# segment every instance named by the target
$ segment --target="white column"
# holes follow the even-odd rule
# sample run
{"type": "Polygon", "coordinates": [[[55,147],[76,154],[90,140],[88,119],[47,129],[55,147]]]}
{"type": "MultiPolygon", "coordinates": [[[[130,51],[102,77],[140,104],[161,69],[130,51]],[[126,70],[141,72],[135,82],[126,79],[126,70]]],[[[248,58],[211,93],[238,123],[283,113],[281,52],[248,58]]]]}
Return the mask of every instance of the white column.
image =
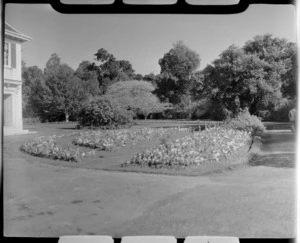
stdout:
{"type": "Polygon", "coordinates": [[[21,130],[23,129],[22,112],[22,85],[18,85],[16,89],[15,100],[15,125],[17,129],[21,130]]]}

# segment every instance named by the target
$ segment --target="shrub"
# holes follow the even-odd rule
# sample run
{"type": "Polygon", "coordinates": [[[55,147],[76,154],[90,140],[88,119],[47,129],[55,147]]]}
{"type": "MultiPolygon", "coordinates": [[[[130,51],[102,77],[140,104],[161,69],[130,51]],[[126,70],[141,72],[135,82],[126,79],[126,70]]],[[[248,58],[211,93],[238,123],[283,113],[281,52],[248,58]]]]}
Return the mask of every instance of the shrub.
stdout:
{"type": "Polygon", "coordinates": [[[253,134],[254,134],[258,132],[264,132],[265,130],[264,124],[261,121],[257,116],[253,115],[251,115],[247,109],[245,109],[241,111],[233,118],[227,119],[225,122],[225,126],[230,128],[247,131],[252,133],[253,134]]]}
{"type": "Polygon", "coordinates": [[[128,81],[124,81],[115,83],[110,85],[106,93],[108,95],[118,102],[120,106],[130,110],[134,111],[136,116],[142,115],[146,119],[151,114],[160,113],[171,108],[169,103],[161,103],[156,95],[152,94],[156,87],[152,83],[145,81],[130,80],[128,81]]]}
{"type": "Polygon", "coordinates": [[[79,113],[78,117],[79,127],[89,127],[91,128],[98,127],[106,129],[118,128],[131,126],[133,122],[133,116],[134,114],[130,111],[128,111],[123,108],[119,107],[117,103],[107,96],[103,96],[99,97],[92,97],[87,100],[83,105],[79,113]]]}

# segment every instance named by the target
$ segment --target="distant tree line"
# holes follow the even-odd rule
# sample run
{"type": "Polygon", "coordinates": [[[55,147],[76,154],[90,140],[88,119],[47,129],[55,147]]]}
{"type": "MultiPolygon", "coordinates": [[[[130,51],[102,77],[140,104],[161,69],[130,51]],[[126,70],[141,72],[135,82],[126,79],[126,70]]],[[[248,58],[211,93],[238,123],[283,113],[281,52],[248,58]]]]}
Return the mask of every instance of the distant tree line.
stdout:
{"type": "Polygon", "coordinates": [[[82,61],[76,70],[61,61],[59,55],[54,53],[47,62],[44,71],[35,66],[28,67],[23,63],[22,73],[23,81],[23,117],[38,117],[43,121],[77,120],[80,111],[85,101],[93,97],[108,96],[117,102],[122,107],[133,112],[136,118],[200,119],[205,118],[220,120],[235,116],[239,111],[247,109],[252,114],[271,120],[285,120],[289,109],[295,105],[297,85],[297,77],[296,44],[283,39],[267,34],[257,36],[245,43],[243,47],[232,45],[222,52],[217,59],[200,71],[200,56],[181,41],[175,43],[171,49],[158,61],[161,69],[159,74],[150,73],[146,75],[136,74],[130,62],[126,60],[119,60],[106,50],[102,48],[94,54],[95,62],[82,61]]]}

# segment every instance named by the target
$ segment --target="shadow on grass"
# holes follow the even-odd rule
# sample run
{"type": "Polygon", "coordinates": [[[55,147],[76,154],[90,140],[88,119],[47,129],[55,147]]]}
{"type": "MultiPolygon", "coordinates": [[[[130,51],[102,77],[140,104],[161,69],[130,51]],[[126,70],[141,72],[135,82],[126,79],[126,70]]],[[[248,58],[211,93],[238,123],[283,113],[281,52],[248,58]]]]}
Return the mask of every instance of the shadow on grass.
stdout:
{"type": "Polygon", "coordinates": [[[78,128],[74,127],[61,127],[57,129],[68,130],[76,130],[80,131],[78,128]]]}
{"type": "Polygon", "coordinates": [[[268,154],[260,155],[258,154],[254,155],[252,159],[250,160],[248,164],[251,166],[263,166],[281,168],[295,168],[295,164],[296,160],[295,155],[294,153],[278,153],[274,154],[268,154]]]}

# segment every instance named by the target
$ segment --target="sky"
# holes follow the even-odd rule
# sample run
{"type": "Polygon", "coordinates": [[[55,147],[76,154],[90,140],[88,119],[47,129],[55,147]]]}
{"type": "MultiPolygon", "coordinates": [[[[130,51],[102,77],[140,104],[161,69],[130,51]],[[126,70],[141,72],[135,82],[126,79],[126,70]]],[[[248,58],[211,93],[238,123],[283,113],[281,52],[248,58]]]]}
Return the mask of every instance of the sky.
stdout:
{"type": "Polygon", "coordinates": [[[263,4],[251,5],[244,13],[225,15],[192,15],[156,14],[145,15],[139,14],[95,14],[91,15],[83,14],[61,14],[52,9],[51,5],[43,4],[7,4],[5,11],[5,20],[16,29],[33,39],[23,44],[22,49],[22,58],[28,66],[37,66],[43,70],[47,61],[54,52],[61,56],[61,61],[68,64],[75,70],[82,61],[86,60],[94,62],[94,55],[98,49],[103,48],[120,60],[129,60],[136,72],[145,75],[152,72],[156,74],[160,73],[159,59],[172,48],[172,44],[181,40],[191,49],[199,53],[201,61],[198,71],[204,68],[214,60],[218,58],[219,54],[231,45],[243,46],[245,42],[257,35],[269,33],[276,37],[285,38],[292,42],[296,42],[296,16],[295,5],[271,5],[263,4]]]}

